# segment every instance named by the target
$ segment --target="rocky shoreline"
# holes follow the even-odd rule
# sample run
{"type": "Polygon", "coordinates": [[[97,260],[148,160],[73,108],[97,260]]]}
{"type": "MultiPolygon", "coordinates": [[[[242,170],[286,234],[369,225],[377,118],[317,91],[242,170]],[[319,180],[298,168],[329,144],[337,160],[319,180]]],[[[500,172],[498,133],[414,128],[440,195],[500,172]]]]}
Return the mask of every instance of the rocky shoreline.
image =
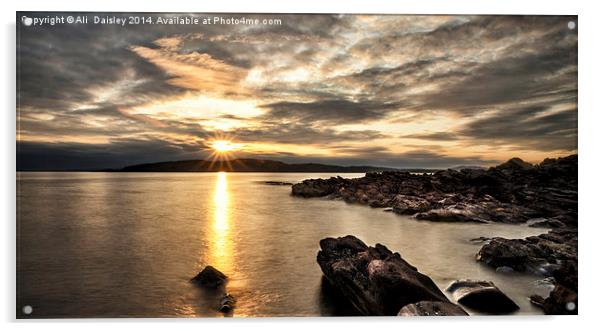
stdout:
{"type": "Polygon", "coordinates": [[[320,241],[320,250],[317,256],[317,261],[326,279],[342,293],[359,314],[370,316],[465,316],[469,315],[459,304],[478,311],[496,314],[512,312],[520,308],[490,281],[472,280],[455,280],[446,289],[458,304],[451,302],[447,297],[428,276],[419,272],[417,268],[405,261],[399,253],[394,253],[380,243],[372,247],[368,246],[355,236],[349,236],[334,238],[326,238],[320,241]]]}
{"type": "MultiPolygon", "coordinates": [[[[476,255],[477,260],[492,267],[553,277],[556,285],[548,298],[532,296],[531,301],[542,308],[546,314],[577,314],[577,154],[562,158],[545,160],[539,164],[533,165],[516,158],[489,169],[442,170],[431,174],[415,174],[404,172],[367,173],[364,177],[349,179],[338,177],[326,179],[309,179],[292,186],[292,195],[305,198],[322,197],[367,205],[404,215],[409,215],[419,221],[448,222],[463,222],[525,224],[531,226],[551,228],[548,233],[523,239],[479,238],[485,243],[476,255]]],[[[351,293],[356,297],[366,289],[376,285],[369,282],[383,275],[371,276],[377,266],[418,277],[416,269],[381,245],[371,248],[359,243],[349,244],[351,239],[338,238],[341,243],[335,244],[331,238],[322,241],[318,261],[326,277],[334,284],[338,284],[342,291],[351,293]],[[337,263],[343,265],[341,270],[355,273],[353,286],[341,276],[337,263]],[[351,251],[357,253],[360,247],[363,253],[356,264],[363,267],[353,267],[349,265],[351,251]],[[337,258],[347,262],[333,262],[337,258]],[[368,279],[368,285],[359,282],[368,279]]],[[[445,301],[427,284],[431,294],[405,302],[392,304],[390,298],[380,302],[390,306],[371,309],[361,308],[362,301],[370,302],[374,299],[363,294],[363,299],[353,305],[364,314],[389,315],[393,313],[402,315],[441,312],[458,312],[445,301]]],[[[372,288],[369,293],[378,293],[372,288]]]]}

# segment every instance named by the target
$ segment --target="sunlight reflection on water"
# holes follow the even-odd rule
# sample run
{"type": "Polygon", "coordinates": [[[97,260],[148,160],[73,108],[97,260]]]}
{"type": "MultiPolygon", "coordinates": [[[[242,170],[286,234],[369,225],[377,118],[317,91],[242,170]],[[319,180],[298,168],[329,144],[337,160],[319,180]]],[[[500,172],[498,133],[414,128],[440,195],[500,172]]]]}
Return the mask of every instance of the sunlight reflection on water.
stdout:
{"type": "Polygon", "coordinates": [[[209,248],[210,264],[227,274],[231,272],[233,268],[233,258],[232,254],[233,250],[232,243],[232,239],[230,233],[230,217],[231,212],[229,208],[230,204],[230,194],[228,188],[228,178],[226,172],[217,172],[212,196],[213,202],[213,215],[211,236],[209,239],[209,248]]]}

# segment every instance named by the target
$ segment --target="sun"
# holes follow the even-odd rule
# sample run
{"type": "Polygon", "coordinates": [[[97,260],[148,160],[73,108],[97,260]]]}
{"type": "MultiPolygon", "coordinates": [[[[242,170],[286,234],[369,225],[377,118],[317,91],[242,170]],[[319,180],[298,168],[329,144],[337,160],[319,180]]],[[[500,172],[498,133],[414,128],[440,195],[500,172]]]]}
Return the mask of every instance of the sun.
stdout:
{"type": "Polygon", "coordinates": [[[225,153],[233,151],[239,148],[239,144],[232,143],[231,141],[227,140],[215,140],[210,143],[211,148],[216,152],[221,153],[225,153]]]}

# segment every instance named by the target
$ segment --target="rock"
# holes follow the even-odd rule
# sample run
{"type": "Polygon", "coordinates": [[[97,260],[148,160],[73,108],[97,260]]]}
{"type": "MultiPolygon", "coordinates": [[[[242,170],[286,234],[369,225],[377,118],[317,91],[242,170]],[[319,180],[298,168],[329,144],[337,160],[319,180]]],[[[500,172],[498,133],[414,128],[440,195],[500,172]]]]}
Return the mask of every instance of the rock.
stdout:
{"type": "Polygon", "coordinates": [[[406,305],[423,301],[450,302],[429,277],[417,271],[418,270],[400,257],[399,253],[393,253],[383,245],[377,244],[373,247],[369,247],[356,237],[351,236],[336,238],[327,238],[320,241],[320,250],[317,256],[317,261],[329,282],[341,292],[360,314],[367,315],[395,315],[406,305]]]}
{"type": "Polygon", "coordinates": [[[543,307],[545,300],[542,296],[538,295],[531,295],[529,299],[532,304],[543,309],[543,307]]]}
{"type": "Polygon", "coordinates": [[[464,280],[456,280],[450,284],[446,290],[451,293],[456,301],[467,307],[484,312],[495,313],[508,313],[519,309],[519,306],[506,295],[490,281],[464,280]]]}
{"type": "Polygon", "coordinates": [[[540,288],[542,288],[550,291],[554,289],[556,283],[554,277],[545,277],[547,278],[536,280],[534,283],[534,285],[540,288]]]}
{"type": "Polygon", "coordinates": [[[235,298],[231,295],[230,294],[226,294],[220,299],[219,306],[220,306],[218,310],[225,313],[230,312],[234,307],[236,303],[236,302],[235,298]]]}
{"type": "Polygon", "coordinates": [[[541,307],[546,314],[555,315],[563,315],[578,314],[578,297],[577,293],[578,289],[577,284],[578,280],[577,271],[577,263],[574,261],[567,261],[558,269],[553,272],[554,282],[555,283],[554,288],[550,293],[549,297],[544,299],[540,296],[535,295],[531,296],[531,302],[541,307]]]}
{"type": "Polygon", "coordinates": [[[393,199],[393,211],[398,214],[407,215],[411,215],[429,210],[431,208],[431,204],[426,199],[414,196],[400,195],[396,195],[393,199]]]}
{"type": "Polygon", "coordinates": [[[474,238],[469,240],[471,243],[480,244],[489,242],[492,238],[486,237],[480,236],[482,237],[474,238]]]}
{"type": "Polygon", "coordinates": [[[486,221],[468,210],[458,209],[451,207],[447,207],[449,208],[435,209],[431,210],[427,212],[417,213],[414,217],[419,220],[425,220],[437,222],[467,222],[486,223],[486,221]]]}
{"type": "Polygon", "coordinates": [[[509,267],[517,271],[525,271],[545,276],[551,275],[553,271],[559,268],[564,261],[577,261],[577,233],[576,229],[554,229],[547,233],[537,236],[528,237],[524,239],[516,239],[494,238],[484,245],[476,255],[476,259],[489,265],[495,268],[504,267],[509,267]]]}
{"type": "Polygon", "coordinates": [[[519,170],[528,170],[533,169],[533,165],[527,162],[526,162],[519,158],[513,158],[502,164],[497,166],[496,168],[502,170],[512,170],[510,171],[519,170]]]}
{"type": "Polygon", "coordinates": [[[334,177],[327,179],[309,179],[292,186],[292,195],[303,197],[322,197],[326,196],[352,203],[357,203],[380,208],[392,208],[396,213],[406,215],[416,215],[417,219],[423,220],[453,222],[486,222],[523,223],[536,218],[542,218],[551,220],[539,226],[560,227],[561,223],[570,227],[577,227],[577,155],[563,158],[547,159],[537,165],[532,165],[516,158],[498,166],[487,169],[442,170],[431,174],[420,174],[398,171],[387,171],[379,173],[367,173],[364,177],[349,179],[334,177]]]}
{"type": "Polygon", "coordinates": [[[207,266],[194,277],[190,280],[193,282],[204,287],[215,288],[219,287],[225,283],[228,277],[218,270],[211,266],[207,266]]]}
{"type": "Polygon", "coordinates": [[[512,267],[503,266],[501,267],[496,268],[496,272],[503,273],[509,273],[514,272],[514,269],[510,268],[512,267]]]}
{"type": "Polygon", "coordinates": [[[399,311],[398,316],[468,316],[468,313],[459,306],[449,302],[434,301],[422,301],[420,302],[406,305],[399,311]]]}
{"type": "Polygon", "coordinates": [[[339,186],[345,182],[344,178],[337,177],[333,177],[326,180],[323,179],[305,180],[301,183],[299,183],[292,185],[292,194],[296,196],[307,197],[321,197],[329,195],[334,193],[338,190],[339,186]]]}
{"type": "Polygon", "coordinates": [[[530,227],[543,228],[561,228],[566,226],[567,225],[563,222],[557,219],[553,218],[537,218],[539,219],[535,219],[527,221],[527,225],[530,227]]]}

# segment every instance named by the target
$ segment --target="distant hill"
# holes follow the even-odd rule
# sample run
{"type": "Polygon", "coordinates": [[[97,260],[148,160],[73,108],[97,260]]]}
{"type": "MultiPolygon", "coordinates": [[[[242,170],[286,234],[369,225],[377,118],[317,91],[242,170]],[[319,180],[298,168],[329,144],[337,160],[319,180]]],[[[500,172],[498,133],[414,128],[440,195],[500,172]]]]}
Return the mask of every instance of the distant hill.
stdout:
{"type": "Polygon", "coordinates": [[[329,172],[352,173],[379,172],[386,171],[397,171],[397,169],[381,167],[363,166],[345,166],[329,165],[313,163],[289,164],[283,162],[263,159],[235,159],[227,162],[223,161],[189,160],[152,163],[134,165],[125,167],[116,171],[129,172],[216,172],[220,171],[241,172],[329,172]]]}

